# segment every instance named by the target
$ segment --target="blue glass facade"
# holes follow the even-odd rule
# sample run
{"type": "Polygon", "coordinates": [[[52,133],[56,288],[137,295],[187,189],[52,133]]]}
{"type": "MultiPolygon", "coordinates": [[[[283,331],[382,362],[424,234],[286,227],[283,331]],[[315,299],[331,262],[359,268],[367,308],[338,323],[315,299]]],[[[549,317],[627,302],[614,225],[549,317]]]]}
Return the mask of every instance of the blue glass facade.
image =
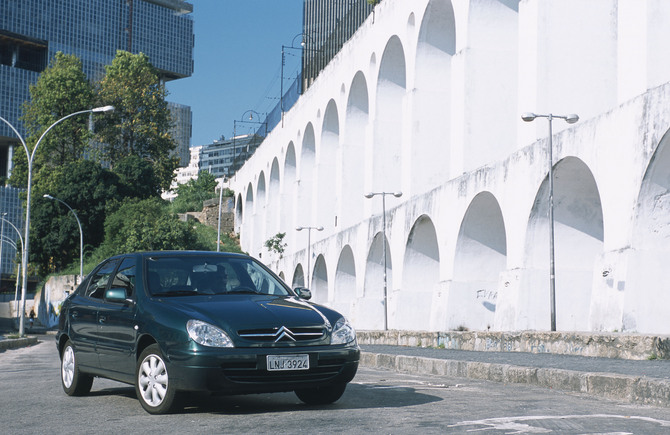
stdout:
{"type": "MultiPolygon", "coordinates": [[[[193,22],[191,16],[192,4],[179,0],[0,0],[0,116],[13,125],[25,138],[25,131],[20,120],[23,103],[30,99],[29,86],[37,81],[40,73],[58,51],[75,55],[81,59],[84,71],[93,82],[99,80],[119,50],[145,53],[165,81],[188,77],[193,73],[193,22]]],[[[191,107],[170,103],[175,126],[172,133],[178,144],[176,152],[184,165],[188,165],[191,130],[191,107]]],[[[0,122],[0,177],[8,176],[12,152],[24,152],[16,135],[4,122],[0,122]]],[[[9,213],[6,217],[22,231],[24,210],[19,199],[19,189],[0,187],[0,213],[9,213]]],[[[3,246],[0,262],[0,273],[6,278],[15,266],[15,252],[6,241],[3,246]]],[[[18,243],[17,233],[6,224],[2,235],[18,243]]]]}
{"type": "MultiPolygon", "coordinates": [[[[45,45],[44,67],[57,51],[78,56],[82,61],[84,71],[91,80],[99,80],[104,73],[104,66],[110,63],[119,49],[145,53],[155,67],[160,70],[164,79],[169,80],[191,76],[193,69],[193,22],[189,14],[193,7],[189,3],[176,0],[1,0],[0,5],[0,51],[5,54],[0,57],[0,116],[8,120],[23,134],[23,129],[19,120],[22,103],[29,99],[29,86],[37,80],[40,72],[25,68],[11,56],[11,52],[21,53],[30,47],[45,45]]],[[[16,137],[4,123],[0,127],[0,137],[11,138],[16,137]]],[[[189,143],[185,143],[187,153],[189,143]]]]}

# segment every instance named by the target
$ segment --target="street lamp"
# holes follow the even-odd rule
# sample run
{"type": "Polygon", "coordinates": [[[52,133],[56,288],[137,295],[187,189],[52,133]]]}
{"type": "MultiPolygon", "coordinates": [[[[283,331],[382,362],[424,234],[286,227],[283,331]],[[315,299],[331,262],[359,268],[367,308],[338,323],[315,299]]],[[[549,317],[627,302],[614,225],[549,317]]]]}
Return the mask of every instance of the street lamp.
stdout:
{"type": "MultiPolygon", "coordinates": [[[[247,110],[241,116],[240,120],[234,120],[233,139],[233,160],[232,165],[233,173],[236,173],[236,162],[237,158],[236,145],[236,137],[237,123],[256,124],[261,124],[265,126],[263,139],[267,136],[267,132],[268,128],[267,123],[267,118],[263,121],[259,120],[262,118],[260,114],[253,110],[247,110]],[[258,117],[258,121],[254,121],[254,113],[258,117]],[[244,119],[247,114],[249,114],[248,120],[244,119]]],[[[258,134],[258,129],[254,136],[254,141],[258,134]]],[[[247,143],[247,152],[249,151],[248,142],[247,143]]],[[[231,174],[227,174],[230,176],[231,174]]]]}
{"type": "Polygon", "coordinates": [[[549,169],[548,173],[549,189],[549,211],[550,239],[549,243],[550,251],[550,321],[551,331],[556,331],[556,314],[555,291],[555,260],[554,237],[554,220],[553,187],[553,165],[552,122],[554,118],[564,119],[569,124],[575,124],[579,119],[578,115],[574,114],[563,115],[543,114],[537,114],[530,112],[526,112],[521,115],[522,120],[526,122],[531,122],[538,118],[547,118],[548,122],[548,155],[549,169]]]}
{"type": "MultiPolygon", "coordinates": [[[[10,221],[3,217],[1,217],[7,214],[3,213],[0,217],[4,225],[5,222],[9,224],[16,232],[20,241],[21,245],[21,252],[23,252],[24,246],[23,238],[22,237],[21,233],[17,227],[10,221]]],[[[19,268],[17,271],[17,278],[15,294],[15,309],[16,307],[16,299],[17,299],[16,295],[18,288],[20,277],[21,264],[19,264],[19,268]]],[[[8,242],[12,240],[8,238],[8,242]]],[[[15,242],[14,246],[16,250],[15,242]]],[[[18,315],[18,311],[17,309],[17,313],[18,315]]]]}
{"type": "Polygon", "coordinates": [[[31,152],[28,148],[24,140],[14,126],[5,119],[0,116],[0,120],[7,124],[19,138],[27,157],[28,172],[27,183],[26,216],[25,221],[24,246],[22,262],[22,289],[21,312],[19,326],[19,336],[24,336],[24,322],[25,300],[27,288],[27,266],[29,255],[29,239],[30,217],[31,193],[32,173],[33,159],[41,141],[50,130],[62,121],[77,115],[89,113],[103,113],[112,111],[116,108],[110,105],[101,107],[74,112],[59,119],[50,125],[40,136],[31,152]]]}
{"type": "Polygon", "coordinates": [[[386,212],[385,199],[386,195],[392,195],[397,198],[402,197],[402,192],[371,192],[364,195],[366,198],[370,199],[378,195],[382,196],[383,238],[383,294],[384,298],[383,302],[384,306],[384,330],[388,330],[388,319],[387,296],[387,262],[386,229],[386,212]]]}
{"type": "Polygon", "coordinates": [[[313,229],[317,231],[323,231],[324,228],[321,226],[298,226],[295,231],[301,231],[304,229],[308,230],[308,234],[307,257],[307,277],[305,287],[309,288],[311,284],[310,281],[311,257],[311,230],[313,229]]]}
{"type": "Polygon", "coordinates": [[[62,200],[52,196],[48,194],[44,194],[43,197],[48,199],[57,201],[61,203],[67,207],[73,214],[77,222],[79,228],[80,238],[80,279],[84,278],[83,277],[83,233],[81,223],[76,213],[67,203],[62,200]]]}

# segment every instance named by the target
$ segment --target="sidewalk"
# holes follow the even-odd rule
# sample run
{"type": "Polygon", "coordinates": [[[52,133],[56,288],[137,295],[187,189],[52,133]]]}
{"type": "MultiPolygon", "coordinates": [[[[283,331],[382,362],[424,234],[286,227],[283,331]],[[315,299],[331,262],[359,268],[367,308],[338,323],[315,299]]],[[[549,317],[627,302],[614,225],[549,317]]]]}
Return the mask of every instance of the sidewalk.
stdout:
{"type": "MultiPolygon", "coordinates": [[[[641,359],[640,355],[649,354],[649,346],[642,346],[633,353],[626,353],[631,359],[597,357],[569,354],[547,353],[548,344],[543,348],[543,352],[523,352],[514,347],[505,348],[510,351],[482,350],[477,351],[403,345],[389,345],[389,338],[398,331],[385,334],[361,332],[361,366],[410,373],[477,379],[498,382],[527,384],[564,391],[581,393],[624,402],[670,407],[670,359],[641,359]]],[[[612,347],[621,347],[621,339],[654,344],[655,340],[638,339],[636,335],[622,337],[618,335],[610,341],[612,347]]],[[[573,339],[583,343],[597,342],[600,348],[605,340],[594,340],[591,334],[572,334],[573,339]]],[[[465,335],[460,337],[459,347],[479,347],[473,340],[481,337],[469,338],[465,335]]],[[[413,341],[417,343],[431,343],[426,338],[426,333],[417,333],[421,338],[413,341]]],[[[603,349],[604,353],[621,352],[616,349],[603,349]]],[[[581,346],[577,351],[583,353],[592,351],[581,346]]],[[[411,336],[412,332],[402,332],[404,338],[411,336]]],[[[544,337],[547,333],[536,333],[544,337]]],[[[528,333],[535,339],[534,333],[528,333]]]]}

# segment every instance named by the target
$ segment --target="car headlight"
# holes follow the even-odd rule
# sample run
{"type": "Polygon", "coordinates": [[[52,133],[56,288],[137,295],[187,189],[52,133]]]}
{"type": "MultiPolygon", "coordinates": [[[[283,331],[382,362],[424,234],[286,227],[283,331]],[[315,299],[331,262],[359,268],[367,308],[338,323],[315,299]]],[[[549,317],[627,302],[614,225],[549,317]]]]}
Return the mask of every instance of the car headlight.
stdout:
{"type": "Polygon", "coordinates": [[[331,344],[348,344],[356,341],[356,334],[354,329],[345,318],[340,318],[336,323],[333,330],[331,337],[331,344]]]}
{"type": "Polygon", "coordinates": [[[205,346],[214,347],[234,347],[234,344],[227,334],[221,329],[208,323],[198,320],[193,319],[188,321],[186,325],[187,331],[191,339],[192,339],[197,343],[205,346]]]}

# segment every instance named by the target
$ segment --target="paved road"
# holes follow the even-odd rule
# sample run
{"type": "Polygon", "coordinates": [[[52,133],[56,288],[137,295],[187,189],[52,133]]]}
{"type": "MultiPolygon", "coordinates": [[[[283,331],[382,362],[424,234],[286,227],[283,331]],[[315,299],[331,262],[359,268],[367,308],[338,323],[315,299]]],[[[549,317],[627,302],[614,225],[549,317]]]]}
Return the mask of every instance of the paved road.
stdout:
{"type": "Polygon", "coordinates": [[[0,431],[7,434],[62,433],[82,434],[150,433],[172,434],[261,433],[368,433],[404,434],[411,433],[463,433],[474,431],[490,434],[519,433],[558,433],[563,434],[606,433],[634,433],[639,434],[670,433],[670,409],[627,404],[529,386],[511,385],[469,379],[412,375],[380,370],[362,369],[339,402],[330,406],[312,407],[301,404],[293,394],[280,394],[222,397],[199,396],[192,398],[188,407],[180,415],[154,416],[145,413],[137,401],[132,387],[110,381],[96,379],[91,396],[76,398],[67,397],[62,391],[59,378],[59,363],[51,336],[36,346],[0,352],[0,431]]]}

